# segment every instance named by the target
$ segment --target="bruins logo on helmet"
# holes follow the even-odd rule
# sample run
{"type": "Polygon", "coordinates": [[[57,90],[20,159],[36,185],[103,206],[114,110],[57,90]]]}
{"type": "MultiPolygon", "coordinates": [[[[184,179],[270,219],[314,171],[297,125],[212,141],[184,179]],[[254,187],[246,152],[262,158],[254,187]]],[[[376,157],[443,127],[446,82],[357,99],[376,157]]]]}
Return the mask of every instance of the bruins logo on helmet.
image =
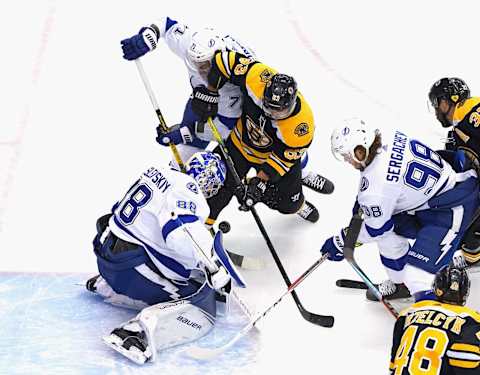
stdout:
{"type": "Polygon", "coordinates": [[[308,124],[304,123],[302,123],[298,125],[297,126],[294,131],[294,135],[295,134],[299,137],[303,136],[309,133],[309,128],[308,124]]]}

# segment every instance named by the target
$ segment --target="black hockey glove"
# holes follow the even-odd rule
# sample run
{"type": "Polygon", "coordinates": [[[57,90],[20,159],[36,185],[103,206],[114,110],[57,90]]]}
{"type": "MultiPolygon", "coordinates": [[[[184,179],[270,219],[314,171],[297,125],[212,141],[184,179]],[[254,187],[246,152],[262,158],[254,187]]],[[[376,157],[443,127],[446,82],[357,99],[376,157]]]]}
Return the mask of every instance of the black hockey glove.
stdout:
{"type": "Polygon", "coordinates": [[[218,111],[219,95],[217,92],[210,91],[209,89],[204,86],[200,86],[193,89],[192,98],[192,108],[193,112],[197,115],[202,122],[206,122],[208,117],[215,117],[218,111]]]}
{"type": "Polygon", "coordinates": [[[235,193],[241,205],[240,210],[246,211],[257,203],[262,201],[265,191],[267,187],[267,182],[257,177],[254,177],[249,180],[248,184],[244,186],[240,186],[236,189],[235,193]]]}

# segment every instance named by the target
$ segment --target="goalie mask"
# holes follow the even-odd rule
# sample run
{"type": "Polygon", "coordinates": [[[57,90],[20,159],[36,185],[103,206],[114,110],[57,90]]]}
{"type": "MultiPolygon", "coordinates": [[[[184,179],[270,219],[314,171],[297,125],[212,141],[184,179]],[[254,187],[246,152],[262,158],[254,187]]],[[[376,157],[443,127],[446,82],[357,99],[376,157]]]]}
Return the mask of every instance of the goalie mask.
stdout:
{"type": "Polygon", "coordinates": [[[203,77],[206,78],[211,67],[211,61],[216,51],[225,50],[226,46],[222,38],[213,29],[205,28],[193,34],[185,59],[187,66],[194,71],[198,73],[203,77]]]}
{"type": "Polygon", "coordinates": [[[193,177],[199,186],[203,194],[207,199],[217,194],[220,189],[223,185],[226,177],[226,169],[225,164],[218,155],[207,151],[203,151],[194,154],[187,162],[185,166],[187,174],[193,177]]]}
{"type": "Polygon", "coordinates": [[[344,120],[344,125],[334,130],[331,136],[331,151],[337,160],[350,162],[352,160],[360,164],[365,168],[365,163],[369,155],[369,150],[375,139],[377,133],[377,129],[373,129],[368,127],[363,120],[356,118],[351,119],[344,120]],[[358,159],[355,154],[355,149],[361,145],[366,151],[363,161],[358,159]]]}

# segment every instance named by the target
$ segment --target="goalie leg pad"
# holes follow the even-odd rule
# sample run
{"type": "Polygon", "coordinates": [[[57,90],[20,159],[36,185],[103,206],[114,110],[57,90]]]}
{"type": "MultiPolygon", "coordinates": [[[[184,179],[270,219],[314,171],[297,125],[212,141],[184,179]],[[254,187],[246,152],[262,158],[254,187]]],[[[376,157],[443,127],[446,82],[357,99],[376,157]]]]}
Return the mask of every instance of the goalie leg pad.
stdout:
{"type": "Polygon", "coordinates": [[[111,334],[103,338],[106,344],[118,352],[136,363],[141,364],[154,361],[158,351],[197,340],[209,332],[215,323],[215,292],[205,284],[198,292],[188,298],[159,304],[145,308],[133,319],[114,329],[111,334]]]}

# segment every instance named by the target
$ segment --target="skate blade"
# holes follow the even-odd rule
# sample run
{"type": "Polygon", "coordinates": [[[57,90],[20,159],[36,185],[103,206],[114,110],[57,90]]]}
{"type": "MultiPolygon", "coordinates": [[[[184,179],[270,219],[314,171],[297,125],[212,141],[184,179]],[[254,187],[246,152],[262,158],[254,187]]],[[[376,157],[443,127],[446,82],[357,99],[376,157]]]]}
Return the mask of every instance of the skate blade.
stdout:
{"type": "Polygon", "coordinates": [[[102,338],[105,344],[116,351],[129,359],[134,362],[142,366],[148,359],[143,352],[142,352],[137,348],[133,346],[128,350],[122,346],[123,343],[122,339],[115,335],[110,335],[102,338]]]}

